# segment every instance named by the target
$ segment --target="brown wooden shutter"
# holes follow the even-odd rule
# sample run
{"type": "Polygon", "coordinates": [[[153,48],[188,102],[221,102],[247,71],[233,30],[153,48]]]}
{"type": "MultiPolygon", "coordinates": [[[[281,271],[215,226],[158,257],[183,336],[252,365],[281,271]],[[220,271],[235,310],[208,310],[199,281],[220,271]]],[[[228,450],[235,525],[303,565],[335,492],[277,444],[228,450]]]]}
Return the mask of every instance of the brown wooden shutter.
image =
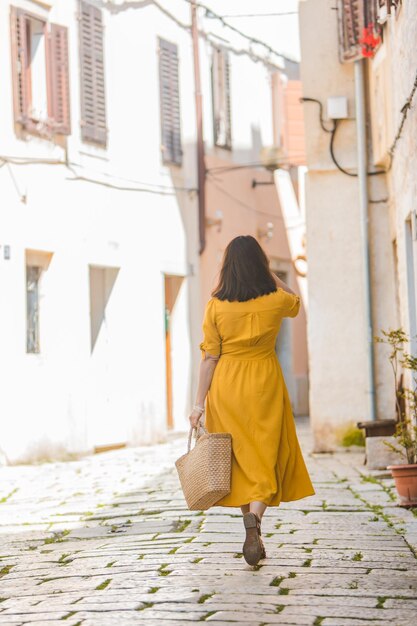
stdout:
{"type": "Polygon", "coordinates": [[[364,0],[339,0],[338,14],[339,24],[339,41],[340,59],[342,62],[353,61],[362,58],[361,51],[361,45],[359,42],[362,37],[365,24],[364,5],[364,0]]]}
{"type": "Polygon", "coordinates": [[[229,55],[226,50],[218,48],[213,48],[212,71],[212,92],[213,114],[214,142],[218,147],[231,148],[232,144],[231,129],[231,114],[230,91],[230,64],[229,55]]]}
{"type": "Polygon", "coordinates": [[[80,0],[80,18],[79,39],[80,43],[81,117],[82,139],[106,146],[107,140],[106,105],[104,68],[104,44],[102,11],[84,1],[80,0]]]}
{"type": "Polygon", "coordinates": [[[29,91],[28,47],[27,40],[25,12],[15,7],[11,7],[11,37],[12,55],[11,53],[12,65],[13,95],[14,107],[14,116],[15,122],[24,124],[28,121],[29,91]]]}
{"type": "Polygon", "coordinates": [[[52,23],[49,36],[48,57],[49,88],[48,107],[50,120],[54,131],[61,134],[70,134],[71,130],[70,123],[69,69],[68,40],[68,31],[66,27],[60,26],[52,23]]]}
{"type": "Polygon", "coordinates": [[[178,46],[163,39],[159,39],[159,67],[160,89],[161,131],[162,154],[164,163],[173,163],[180,166],[182,162],[181,128],[180,109],[179,82],[179,71],[178,46]]]}

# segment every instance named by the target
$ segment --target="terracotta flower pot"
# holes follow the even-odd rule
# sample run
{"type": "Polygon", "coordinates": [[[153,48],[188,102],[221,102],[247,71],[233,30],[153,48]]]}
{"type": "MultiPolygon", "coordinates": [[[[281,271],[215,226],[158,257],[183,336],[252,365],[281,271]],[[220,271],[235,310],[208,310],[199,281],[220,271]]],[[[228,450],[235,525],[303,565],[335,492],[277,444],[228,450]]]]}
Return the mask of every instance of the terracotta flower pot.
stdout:
{"type": "Polygon", "coordinates": [[[386,469],[389,469],[394,479],[397,491],[402,505],[417,506],[417,464],[406,464],[404,465],[391,465],[386,469]]]}

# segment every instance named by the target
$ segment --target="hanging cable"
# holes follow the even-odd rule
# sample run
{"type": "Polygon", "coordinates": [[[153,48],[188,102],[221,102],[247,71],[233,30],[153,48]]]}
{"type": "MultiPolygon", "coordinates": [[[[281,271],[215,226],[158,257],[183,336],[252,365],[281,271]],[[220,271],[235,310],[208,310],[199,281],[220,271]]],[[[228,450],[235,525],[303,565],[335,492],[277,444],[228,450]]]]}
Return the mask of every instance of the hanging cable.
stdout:
{"type": "Polygon", "coordinates": [[[402,133],[405,122],[409,111],[411,107],[412,102],[417,89],[417,73],[409,96],[403,106],[401,110],[402,115],[398,129],[395,137],[391,146],[389,150],[389,154],[392,160],[397,145],[402,133]]]}
{"type": "MultiPolygon", "coordinates": [[[[356,177],[359,175],[355,172],[351,172],[344,168],[338,161],[336,157],[334,148],[336,133],[340,120],[334,119],[333,122],[333,126],[330,130],[324,125],[323,112],[323,106],[320,100],[312,98],[300,98],[300,101],[305,102],[312,102],[319,105],[319,119],[321,128],[327,133],[331,134],[329,148],[330,154],[332,161],[338,170],[344,174],[351,177],[356,177]]],[[[389,171],[391,165],[386,169],[367,172],[367,176],[375,176],[385,174],[389,171]]]]}
{"type": "Polygon", "coordinates": [[[314,98],[302,97],[298,100],[301,102],[311,102],[316,103],[319,107],[319,119],[321,127],[326,133],[332,133],[334,130],[335,122],[333,119],[333,127],[330,129],[326,128],[324,122],[323,109],[323,105],[321,101],[314,98]]]}
{"type": "MultiPolygon", "coordinates": [[[[223,26],[234,32],[243,38],[249,41],[254,44],[263,46],[268,52],[282,58],[283,55],[265,42],[249,35],[225,21],[223,17],[215,12],[208,6],[199,2],[195,2],[196,6],[200,8],[205,9],[207,17],[214,18],[220,21],[223,26]]],[[[183,0],[189,4],[192,4],[192,0],[183,0]]]]}

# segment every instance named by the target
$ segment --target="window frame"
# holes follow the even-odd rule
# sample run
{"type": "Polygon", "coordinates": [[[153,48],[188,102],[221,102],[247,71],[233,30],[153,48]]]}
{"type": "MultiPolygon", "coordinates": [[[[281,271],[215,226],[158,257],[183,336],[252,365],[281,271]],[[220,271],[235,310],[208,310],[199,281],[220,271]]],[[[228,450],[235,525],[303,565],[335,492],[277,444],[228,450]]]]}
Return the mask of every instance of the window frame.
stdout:
{"type": "Polygon", "coordinates": [[[51,22],[46,17],[16,6],[10,5],[10,27],[13,97],[14,122],[27,132],[50,139],[55,135],[71,135],[71,127],[69,73],[68,28],[51,22]],[[30,115],[33,79],[30,63],[30,46],[31,42],[28,36],[29,20],[35,20],[43,24],[43,32],[45,39],[45,60],[47,116],[46,120],[37,120],[30,115]],[[66,119],[59,123],[54,120],[58,111],[54,89],[56,61],[53,57],[53,34],[62,31],[66,33],[65,63],[66,69],[64,76],[65,83],[63,96],[66,100],[66,119]],[[18,28],[22,28],[23,32],[20,37],[20,41],[24,40],[23,44],[19,47],[18,34],[18,28]]]}

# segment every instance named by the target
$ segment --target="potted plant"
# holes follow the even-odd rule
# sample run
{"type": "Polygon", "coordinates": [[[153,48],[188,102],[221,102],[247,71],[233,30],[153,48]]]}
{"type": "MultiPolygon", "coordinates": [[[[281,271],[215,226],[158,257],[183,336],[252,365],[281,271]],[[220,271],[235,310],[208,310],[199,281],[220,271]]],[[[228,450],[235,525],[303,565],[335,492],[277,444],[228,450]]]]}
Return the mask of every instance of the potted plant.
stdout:
{"type": "Polygon", "coordinates": [[[398,419],[393,437],[396,441],[397,445],[387,441],[385,443],[391,450],[399,455],[405,462],[388,466],[394,479],[401,505],[406,506],[417,506],[417,358],[406,352],[406,347],[409,343],[409,337],[401,328],[387,332],[383,331],[381,337],[376,338],[377,342],[388,344],[392,348],[389,357],[393,371],[395,382],[395,396],[398,419]],[[400,367],[404,370],[408,371],[409,387],[403,386],[403,376],[400,372],[400,367]]]}

